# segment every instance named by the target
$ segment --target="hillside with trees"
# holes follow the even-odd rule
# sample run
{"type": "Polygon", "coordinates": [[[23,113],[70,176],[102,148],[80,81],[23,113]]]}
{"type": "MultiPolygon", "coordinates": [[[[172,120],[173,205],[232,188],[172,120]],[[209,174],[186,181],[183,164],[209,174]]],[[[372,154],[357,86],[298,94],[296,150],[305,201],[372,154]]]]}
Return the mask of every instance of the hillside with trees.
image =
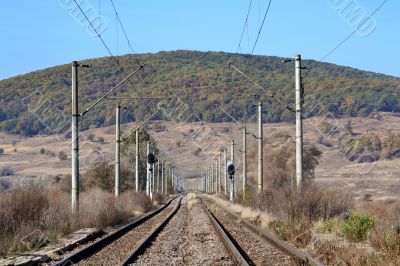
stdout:
{"type": "MultiPolygon", "coordinates": [[[[129,110],[122,112],[122,121],[125,122],[143,119],[159,105],[173,109],[177,101],[185,108],[186,118],[190,121],[201,120],[211,122],[222,122],[230,119],[217,109],[219,105],[239,120],[251,119],[256,113],[256,103],[261,100],[264,104],[266,122],[294,121],[294,114],[287,107],[294,107],[294,63],[281,63],[283,58],[267,56],[249,56],[219,52],[175,51],[153,54],[128,55],[117,57],[124,70],[120,69],[112,58],[108,57],[81,61],[92,66],[79,69],[79,104],[81,112],[92,103],[138,67],[137,59],[144,65],[144,69],[119,88],[113,96],[149,96],[166,98],[161,100],[141,99],[122,100],[129,110]],[[266,90],[261,90],[230,68],[230,62],[246,73],[266,90]],[[172,96],[177,98],[166,99],[172,96]]],[[[400,112],[400,78],[305,59],[302,65],[308,69],[303,70],[305,97],[304,101],[306,117],[329,113],[333,116],[367,116],[379,111],[390,112],[400,112]]],[[[68,131],[71,118],[71,63],[18,76],[0,81],[0,130],[5,132],[29,135],[58,133],[68,131]]],[[[119,101],[109,99],[100,104],[79,120],[82,130],[94,127],[110,125],[114,123],[115,106],[119,101]]],[[[171,119],[167,112],[161,112],[156,119],[171,119]]]]}

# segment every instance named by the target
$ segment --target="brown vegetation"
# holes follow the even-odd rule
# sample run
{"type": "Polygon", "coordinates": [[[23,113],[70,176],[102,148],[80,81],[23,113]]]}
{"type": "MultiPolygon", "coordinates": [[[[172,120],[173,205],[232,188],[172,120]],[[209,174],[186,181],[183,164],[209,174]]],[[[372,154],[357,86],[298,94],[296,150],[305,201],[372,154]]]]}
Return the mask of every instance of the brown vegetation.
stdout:
{"type": "Polygon", "coordinates": [[[147,212],[152,206],[150,199],[143,193],[137,193],[130,191],[123,193],[118,200],[111,194],[97,188],[81,193],[80,202],[80,213],[79,218],[71,216],[70,207],[70,197],[68,193],[61,191],[55,187],[45,190],[33,186],[24,188],[18,187],[9,192],[0,194],[0,243],[0,255],[37,248],[55,240],[60,236],[64,235],[81,228],[92,227],[101,228],[118,224],[132,216],[134,211],[141,212],[147,212]]]}

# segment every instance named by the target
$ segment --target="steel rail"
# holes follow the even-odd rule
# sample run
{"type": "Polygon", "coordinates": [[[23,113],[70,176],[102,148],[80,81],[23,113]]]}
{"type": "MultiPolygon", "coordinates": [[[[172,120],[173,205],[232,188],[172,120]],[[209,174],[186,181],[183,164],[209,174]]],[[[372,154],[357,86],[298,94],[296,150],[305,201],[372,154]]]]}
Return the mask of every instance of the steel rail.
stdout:
{"type": "Polygon", "coordinates": [[[207,206],[200,197],[198,197],[200,200],[208,217],[215,230],[227,249],[230,254],[232,259],[234,260],[237,265],[249,265],[246,258],[245,257],[240,250],[236,247],[231,238],[227,233],[226,229],[224,229],[222,225],[211,212],[208,208],[207,206]]]}
{"type": "Polygon", "coordinates": [[[68,256],[62,260],[55,263],[54,266],[62,266],[71,265],[75,264],[84,259],[94,254],[100,250],[104,247],[110,244],[124,235],[130,231],[135,228],[154,217],[170,205],[170,203],[177,197],[174,197],[162,206],[146,215],[114,232],[101,238],[88,246],[77,252],[68,256]]]}
{"type": "Polygon", "coordinates": [[[237,221],[238,221],[253,232],[258,235],[263,239],[267,241],[283,251],[289,255],[299,259],[304,263],[308,265],[315,266],[325,266],[323,264],[309,254],[300,250],[275,236],[273,233],[265,229],[263,229],[245,220],[236,214],[231,212],[224,207],[219,205],[217,206],[226,212],[226,213],[237,221]]]}
{"type": "Polygon", "coordinates": [[[161,222],[147,234],[145,238],[142,239],[136,247],[126,258],[121,264],[121,266],[125,266],[130,264],[134,262],[138,257],[138,256],[142,254],[150,244],[151,242],[158,234],[168,223],[172,217],[176,214],[180,207],[183,196],[181,196],[177,204],[172,212],[161,222]]]}

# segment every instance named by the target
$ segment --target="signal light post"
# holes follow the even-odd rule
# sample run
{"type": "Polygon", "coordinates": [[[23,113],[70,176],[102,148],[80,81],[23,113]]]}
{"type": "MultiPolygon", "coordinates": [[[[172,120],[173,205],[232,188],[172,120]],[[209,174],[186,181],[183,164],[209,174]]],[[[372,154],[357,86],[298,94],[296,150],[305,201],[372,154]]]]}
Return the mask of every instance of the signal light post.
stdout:
{"type": "Polygon", "coordinates": [[[148,142],[147,145],[147,172],[146,189],[146,193],[152,200],[152,182],[153,170],[153,166],[155,161],[155,157],[153,153],[150,152],[150,142],[148,142]]]}
{"type": "Polygon", "coordinates": [[[230,197],[230,201],[233,202],[234,196],[234,180],[235,168],[233,163],[231,162],[230,162],[227,168],[228,173],[230,182],[231,184],[230,197]]]}
{"type": "MultiPolygon", "coordinates": [[[[231,181],[231,185],[230,194],[231,201],[233,201],[233,199],[235,192],[235,185],[234,176],[233,174],[229,174],[229,164],[228,166],[228,175],[231,181]]],[[[231,160],[230,165],[234,165],[235,153],[235,152],[234,148],[235,144],[233,139],[231,142],[231,160]]],[[[234,171],[233,172],[234,174],[234,171]]]]}

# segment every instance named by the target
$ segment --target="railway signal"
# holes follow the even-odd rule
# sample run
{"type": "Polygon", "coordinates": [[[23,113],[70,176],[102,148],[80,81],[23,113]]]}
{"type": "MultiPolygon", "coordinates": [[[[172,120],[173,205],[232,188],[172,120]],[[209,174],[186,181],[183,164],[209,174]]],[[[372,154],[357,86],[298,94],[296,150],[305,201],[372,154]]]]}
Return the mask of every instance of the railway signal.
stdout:
{"type": "Polygon", "coordinates": [[[231,160],[230,162],[229,160],[228,164],[227,171],[230,183],[230,201],[233,201],[234,195],[234,181],[235,167],[231,160]]]}
{"type": "Polygon", "coordinates": [[[146,195],[152,198],[152,194],[151,185],[153,170],[153,165],[155,161],[155,157],[154,154],[150,152],[150,142],[148,142],[147,145],[147,173],[146,178],[147,176],[146,183],[146,195]]]}

